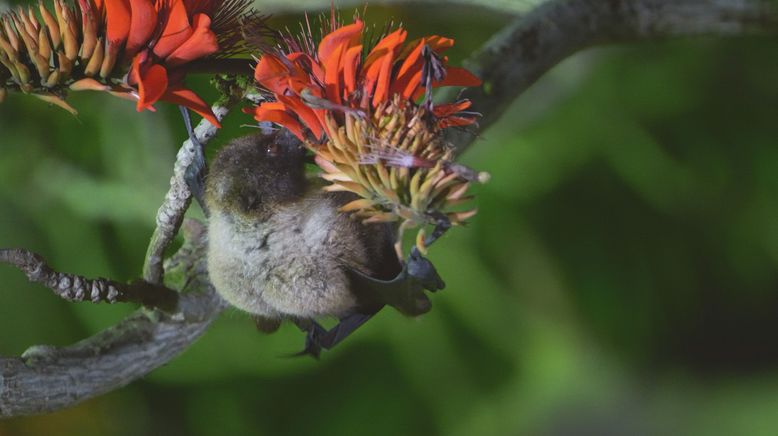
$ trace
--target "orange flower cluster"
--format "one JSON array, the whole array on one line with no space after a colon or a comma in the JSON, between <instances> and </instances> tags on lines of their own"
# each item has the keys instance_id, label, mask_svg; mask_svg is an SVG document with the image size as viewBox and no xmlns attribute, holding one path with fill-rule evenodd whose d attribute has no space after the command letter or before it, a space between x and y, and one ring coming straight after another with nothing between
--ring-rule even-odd
<instances>
[{"instance_id":1,"label":"orange flower cluster","mask_svg":"<svg viewBox=\"0 0 778 436\"><path fill-rule=\"evenodd\" d=\"M315 54L298 51L285 54L270 53L262 56L255 69L255 80L274 95L277 101L260 104L254 111L255 119L262 121L272 121L282 125L305 141L304 127L310 130L317 141L324 132L330 136L335 132L327 131L325 114L334 111L346 112L360 110L369 112L398 95L407 100L417 100L425 91L423 75L426 66L424 54L425 49L433 51L436 56L453 46L455 40L439 36L430 36L405 44L407 33L402 27L383 38L364 56L363 34L364 24L360 19L353 24L342 26L323 37ZM456 103L435 106L434 113L441 127L472 124L475 117L455 115L470 106L468 100ZM480 80L463 68L448 66L443 58L444 77L431 83L432 87L449 86L480 86Z\"/></svg>"},{"instance_id":2,"label":"orange flower cluster","mask_svg":"<svg viewBox=\"0 0 778 436\"><path fill-rule=\"evenodd\" d=\"M149 109L158 101L166 101L188 107L218 126L218 122L207 104L183 84L189 65L194 61L211 56L230 53L241 44L237 21L244 16L254 16L249 8L251 0L79 0L74 7L62 0L53 0L54 14L40 2L37 8L21 8L2 15L0 33L0 90L15 89L30 93L75 112L64 100L66 90L101 90L136 101L138 111Z\"/></svg>"},{"instance_id":3,"label":"orange flower cluster","mask_svg":"<svg viewBox=\"0 0 778 436\"><path fill-rule=\"evenodd\" d=\"M354 212L366 222L400 222L397 246L398 254L402 258L401 238L404 230L422 225L417 237L417 247L425 252L425 224L439 224L442 216L451 224L458 225L474 214L476 210L454 211L450 208L470 199L464 195L470 182L487 180L487 176L453 162L453 150L443 138L443 129L453 126L465 126L475 122L475 114L462 112L471 106L468 100L432 105L431 88L442 86L480 86L480 80L465 69L450 66L442 53L453 45L453 39L431 35L406 44L407 33L402 27L386 35L370 48L364 41L364 23L358 19L352 24L338 27L333 18L330 32L316 45L309 33L301 38L287 37L288 51L270 50L261 57L255 69L255 80L272 95L273 99L249 110L257 120L274 122L290 130L316 154L316 161L325 172L323 177L332 183L324 189L332 191L350 191L362 197L344 206L341 210Z\"/></svg>"}]
</instances>

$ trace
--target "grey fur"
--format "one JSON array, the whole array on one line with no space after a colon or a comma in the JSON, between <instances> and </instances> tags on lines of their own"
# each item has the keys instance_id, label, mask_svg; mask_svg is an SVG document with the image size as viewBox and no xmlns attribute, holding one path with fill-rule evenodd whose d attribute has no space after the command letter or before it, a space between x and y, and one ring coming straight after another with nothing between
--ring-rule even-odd
<instances>
[{"instance_id":1,"label":"grey fur","mask_svg":"<svg viewBox=\"0 0 778 436\"><path fill-rule=\"evenodd\" d=\"M354 269L368 275L390 277L401 269L391 250L392 230L386 225L364 225L338 210L339 206L355 198L349 195L326 193L304 175L304 153L296 140L282 133L274 135L254 135L237 139L226 146L217 156L212 165L207 185L206 200L210 209L208 263L210 278L217 291L233 306L263 318L274 319L303 319L345 315L369 303L352 291L346 268Z\"/></svg>"}]
</instances>

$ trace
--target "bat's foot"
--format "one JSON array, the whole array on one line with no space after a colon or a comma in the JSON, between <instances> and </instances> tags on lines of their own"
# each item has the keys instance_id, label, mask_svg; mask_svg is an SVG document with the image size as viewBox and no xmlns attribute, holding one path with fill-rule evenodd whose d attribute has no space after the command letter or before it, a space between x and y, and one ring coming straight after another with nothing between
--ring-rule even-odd
<instances>
[{"instance_id":1,"label":"bat's foot","mask_svg":"<svg viewBox=\"0 0 778 436\"><path fill-rule=\"evenodd\" d=\"M306 319L304 320L295 320L296 325L306 333L305 347L302 351L292 356L310 356L316 359L320 357L322 350L330 350L345 339L374 315L375 313L356 313L348 315L342 318L338 324L330 330L325 329L315 321Z\"/></svg>"}]
</instances>

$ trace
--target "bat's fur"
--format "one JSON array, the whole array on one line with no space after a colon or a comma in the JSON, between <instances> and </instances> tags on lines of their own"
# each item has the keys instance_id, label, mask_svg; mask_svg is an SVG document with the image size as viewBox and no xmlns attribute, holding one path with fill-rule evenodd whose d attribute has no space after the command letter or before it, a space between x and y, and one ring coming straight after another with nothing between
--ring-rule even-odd
<instances>
[{"instance_id":1,"label":"bat's fur","mask_svg":"<svg viewBox=\"0 0 778 436\"><path fill-rule=\"evenodd\" d=\"M381 304L354 291L345 268L351 268L373 277L388 279L393 277L402 269L392 248L393 230L385 224L364 225L347 214L338 211L338 207L356 198L352 194L323 192L318 184L306 177L304 167L305 157L304 150L293 136L282 131L271 135L251 135L234 140L220 151L211 166L206 189L206 202L210 210L208 264L211 281L219 293L232 305L269 322L269 330L284 318L307 319L329 316L341 317L354 311L367 310Z\"/></svg>"}]
</instances>

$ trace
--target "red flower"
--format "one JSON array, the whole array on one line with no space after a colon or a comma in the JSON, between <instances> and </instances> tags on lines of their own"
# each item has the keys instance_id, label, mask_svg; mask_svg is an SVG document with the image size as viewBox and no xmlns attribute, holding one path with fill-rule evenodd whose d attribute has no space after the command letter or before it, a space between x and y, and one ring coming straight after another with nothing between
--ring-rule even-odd
<instances>
[{"instance_id":1,"label":"red flower","mask_svg":"<svg viewBox=\"0 0 778 436\"><path fill-rule=\"evenodd\" d=\"M239 18L247 16L259 18L250 11L250 0L77 0L76 9L61 0L54 0L54 14L40 4L40 20L31 9L3 14L0 33L0 87L16 88L72 110L63 99L66 90L100 90L137 101L137 111L151 109L156 101L166 101L188 107L218 126L218 122L207 104L184 85L183 81L193 61L232 54L242 45L238 23Z\"/></svg>"},{"instance_id":2,"label":"red flower","mask_svg":"<svg viewBox=\"0 0 778 436\"><path fill-rule=\"evenodd\" d=\"M428 36L406 44L407 32L401 28L385 36L372 48L367 56L363 56L363 21L357 20L352 24L343 26L325 36L319 44L316 52L295 51L285 54L269 53L262 56L255 69L255 79L262 86L273 93L276 101L262 104L253 110L255 118L260 121L272 121L282 125L305 141L303 127L307 127L316 139L320 139L322 133L330 134L324 121L324 112L329 111L341 112L351 110L369 111L399 95L410 101L416 101L424 94L426 87L424 73L433 62L428 58L440 59L441 77L431 78L430 87L449 86L480 86L480 80L465 69L447 66L447 58L439 58L442 53L453 45L454 40L439 36ZM472 116L455 114L469 108L469 101L435 106L434 113L442 127L472 124L476 119Z\"/></svg>"},{"instance_id":3,"label":"red flower","mask_svg":"<svg viewBox=\"0 0 778 436\"><path fill-rule=\"evenodd\" d=\"M213 14L216 1L177 0L159 1L153 5L150 0L129 0L130 10L120 7L106 10L109 36L112 28L118 29L116 45L120 46L124 37L127 44L123 55L126 59L133 58L127 82L131 86L137 86L138 94L137 110L150 109L157 100L167 101L185 106L200 114L215 125L219 125L209 107L193 92L182 86L185 70L180 67L190 62L216 53L219 49L218 38L211 28L212 20L208 13ZM103 0L107 2L121 3L126 0Z\"/></svg>"},{"instance_id":4,"label":"red flower","mask_svg":"<svg viewBox=\"0 0 778 436\"><path fill-rule=\"evenodd\" d=\"M272 100L248 110L259 121L276 122L291 131L316 153L316 161L324 171L323 177L331 183L325 189L331 191L349 191L360 197L343 206L341 211L354 213L366 222L399 222L397 246L398 258L403 258L401 244L403 231L414 227L423 226L417 235L417 246L424 253L426 241L424 225L440 223L443 216L449 224L457 225L475 214L475 210L451 210L469 199L465 193L470 182L487 180L488 176L453 162L453 149L447 145L441 131L446 127L468 125L475 122L475 114L462 112L471 106L468 100L433 106L430 93L432 88L442 86L479 86L480 80L464 69L450 66L442 53L453 45L453 39L430 35L406 44L407 31L400 28L385 36L367 51L363 37L364 23L357 21L329 32L316 46L309 32L300 39L287 37L287 52L271 50L261 57L255 69L255 80L272 95Z\"/></svg>"}]
</instances>

